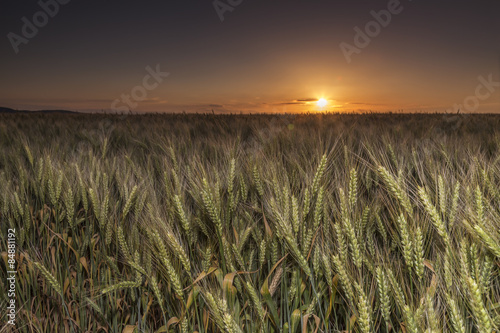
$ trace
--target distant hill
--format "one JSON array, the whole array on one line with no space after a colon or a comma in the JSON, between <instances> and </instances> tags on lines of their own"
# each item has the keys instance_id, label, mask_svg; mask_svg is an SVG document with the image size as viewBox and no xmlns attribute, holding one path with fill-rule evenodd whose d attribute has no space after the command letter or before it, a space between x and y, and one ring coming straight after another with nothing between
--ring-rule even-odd
<instances>
[{"instance_id":1,"label":"distant hill","mask_svg":"<svg viewBox=\"0 0 500 333\"><path fill-rule=\"evenodd\" d=\"M47 114L56 113L75 114L79 112L64 110L43 110L35 111L21 110L17 110L9 108L4 107L0 107L0 114L9 113L9 114L16 113L49 113Z\"/></svg>"},{"instance_id":2,"label":"distant hill","mask_svg":"<svg viewBox=\"0 0 500 333\"><path fill-rule=\"evenodd\" d=\"M19 112L13 109L2 107L0 107L0 113L14 113Z\"/></svg>"}]
</instances>

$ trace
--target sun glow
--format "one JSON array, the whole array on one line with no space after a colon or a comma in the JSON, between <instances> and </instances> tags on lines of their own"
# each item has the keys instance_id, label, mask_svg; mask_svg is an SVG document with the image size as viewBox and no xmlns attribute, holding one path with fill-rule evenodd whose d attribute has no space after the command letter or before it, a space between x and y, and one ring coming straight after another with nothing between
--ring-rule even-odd
<instances>
[{"instance_id":1,"label":"sun glow","mask_svg":"<svg viewBox=\"0 0 500 333\"><path fill-rule=\"evenodd\" d=\"M317 102L317 106L321 108L323 108L327 106L328 105L328 101L324 98L320 98Z\"/></svg>"}]
</instances>

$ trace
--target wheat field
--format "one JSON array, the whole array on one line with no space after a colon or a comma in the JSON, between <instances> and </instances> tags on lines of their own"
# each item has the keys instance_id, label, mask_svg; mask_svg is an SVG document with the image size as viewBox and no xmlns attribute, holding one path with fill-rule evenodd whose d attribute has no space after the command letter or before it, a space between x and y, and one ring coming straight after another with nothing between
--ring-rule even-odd
<instances>
[{"instance_id":1,"label":"wheat field","mask_svg":"<svg viewBox=\"0 0 500 333\"><path fill-rule=\"evenodd\" d=\"M500 330L500 116L366 114L362 115L182 115L0 115L0 332L440 332L492 332ZM17 252L16 327L7 324L7 229L16 229Z\"/></svg>"}]
</instances>

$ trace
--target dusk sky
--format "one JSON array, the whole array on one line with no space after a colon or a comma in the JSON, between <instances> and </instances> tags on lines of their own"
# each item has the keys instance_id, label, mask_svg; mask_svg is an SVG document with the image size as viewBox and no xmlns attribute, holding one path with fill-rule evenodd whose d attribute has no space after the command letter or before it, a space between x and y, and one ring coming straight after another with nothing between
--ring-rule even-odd
<instances>
[{"instance_id":1,"label":"dusk sky","mask_svg":"<svg viewBox=\"0 0 500 333\"><path fill-rule=\"evenodd\" d=\"M129 109L135 112L260 112L377 111L445 111L460 106L464 112L500 112L500 4L499 0L453 1L404 0L400 1L356 1L304 0L300 1L238 0L99 1L59 0L57 14L54 6L55 0L34 1L2 0L0 18L0 106L26 110L63 109L84 111L119 110ZM149 73L158 69L170 75L160 74L157 80ZM52 16L40 13L44 6L53 11ZM357 26L365 35L355 41ZM25 27L27 23L38 29L36 33ZM326 99L327 105L320 107L316 101ZM378 24L373 13L380 13ZM347 58L345 50L353 51ZM130 95L127 103L123 95Z\"/></svg>"}]
</instances>

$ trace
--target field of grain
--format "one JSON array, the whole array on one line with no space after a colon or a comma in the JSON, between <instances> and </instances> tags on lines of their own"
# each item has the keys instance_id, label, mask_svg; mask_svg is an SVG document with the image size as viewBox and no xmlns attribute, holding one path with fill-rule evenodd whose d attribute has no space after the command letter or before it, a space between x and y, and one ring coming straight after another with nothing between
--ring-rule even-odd
<instances>
[{"instance_id":1,"label":"field of grain","mask_svg":"<svg viewBox=\"0 0 500 333\"><path fill-rule=\"evenodd\" d=\"M0 115L0 332L409 332L495 332L500 326L500 116L388 115L182 115ZM17 245L16 327L7 324L8 229L15 229Z\"/></svg>"}]
</instances>

